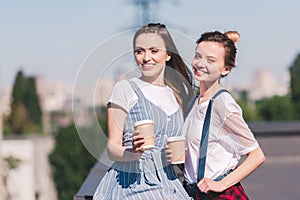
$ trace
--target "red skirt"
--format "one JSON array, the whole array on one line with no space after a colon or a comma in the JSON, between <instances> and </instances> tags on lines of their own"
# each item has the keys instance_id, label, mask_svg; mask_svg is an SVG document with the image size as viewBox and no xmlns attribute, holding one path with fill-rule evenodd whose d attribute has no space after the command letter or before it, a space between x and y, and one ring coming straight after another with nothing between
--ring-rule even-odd
<instances>
[{"instance_id":1,"label":"red skirt","mask_svg":"<svg viewBox=\"0 0 300 200\"><path fill-rule=\"evenodd\" d=\"M187 185L185 184L184 186L189 195L195 199L196 200L249 200L241 184L239 183L238 183L234 185L220 193L214 192L210 192L207 194L204 193L199 190L196 184Z\"/></svg>"}]
</instances>

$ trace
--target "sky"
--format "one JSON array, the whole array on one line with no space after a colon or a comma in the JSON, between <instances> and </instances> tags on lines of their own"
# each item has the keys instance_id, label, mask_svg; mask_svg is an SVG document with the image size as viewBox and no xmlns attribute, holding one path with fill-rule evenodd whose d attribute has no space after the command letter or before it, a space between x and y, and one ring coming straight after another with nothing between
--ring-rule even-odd
<instances>
[{"instance_id":1,"label":"sky","mask_svg":"<svg viewBox=\"0 0 300 200\"><path fill-rule=\"evenodd\" d=\"M79 68L93 49L114 35L134 27L140 19L139 9L133 5L134 0L97 1L93 0L87 1L80 0L74 1L67 0L61 1L56 0L46 1L28 0L24 1L18 0L7 1L0 0L0 89L12 85L17 71L22 68L25 74L39 76L50 81L63 80L73 85ZM300 1L295 0L277 1L266 0L262 1L255 0L251 1L217 1L179 0L155 0L156 4L152 4L151 15L155 22L165 23L169 28L182 32L195 41L203 32L217 30L221 31L236 30L240 33L241 39L237 45L238 49L237 59L238 67L228 78L229 83L235 85L251 85L251 77L256 69L267 68L282 84L288 80L288 69L300 51Z\"/></svg>"}]
</instances>

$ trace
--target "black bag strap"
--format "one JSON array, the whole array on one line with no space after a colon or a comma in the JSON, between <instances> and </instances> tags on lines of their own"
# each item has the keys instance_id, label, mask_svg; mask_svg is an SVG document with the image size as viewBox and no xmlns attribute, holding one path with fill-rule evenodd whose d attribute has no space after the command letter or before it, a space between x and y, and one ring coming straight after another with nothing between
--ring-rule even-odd
<instances>
[{"instance_id":1,"label":"black bag strap","mask_svg":"<svg viewBox=\"0 0 300 200\"><path fill-rule=\"evenodd\" d=\"M229 92L225 89L219 89L221 90L217 91L211 99L213 99L213 100L219 95L224 92Z\"/></svg>"},{"instance_id":2,"label":"black bag strap","mask_svg":"<svg viewBox=\"0 0 300 200\"><path fill-rule=\"evenodd\" d=\"M221 94L222 92L226 92L228 91L224 89L220 89L209 101L209 104L206 113L202 130L202 133L200 145L200 150L198 163L198 167L197 182L199 182L204 176L206 161L207 148L208 144L209 131L211 116L211 111L213 102L217 96Z\"/></svg>"}]
</instances>

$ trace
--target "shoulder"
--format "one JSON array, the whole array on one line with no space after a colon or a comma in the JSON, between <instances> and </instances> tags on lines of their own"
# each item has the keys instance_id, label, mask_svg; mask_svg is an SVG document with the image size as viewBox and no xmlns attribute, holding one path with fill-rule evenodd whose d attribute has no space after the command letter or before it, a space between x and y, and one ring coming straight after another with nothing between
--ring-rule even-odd
<instances>
[{"instance_id":1,"label":"shoulder","mask_svg":"<svg viewBox=\"0 0 300 200\"><path fill-rule=\"evenodd\" d=\"M121 80L116 83L113 88L112 95L124 95L126 96L133 93L134 91L134 90L131 84L130 85L130 81L136 82L136 84L138 84L135 79L131 79L129 80Z\"/></svg>"},{"instance_id":2,"label":"shoulder","mask_svg":"<svg viewBox=\"0 0 300 200\"><path fill-rule=\"evenodd\" d=\"M114 87L114 90L119 89L117 90L129 88L130 86L130 84L128 80L121 80L117 82Z\"/></svg>"},{"instance_id":3,"label":"shoulder","mask_svg":"<svg viewBox=\"0 0 300 200\"><path fill-rule=\"evenodd\" d=\"M128 80L121 80L116 83L113 89L109 99L108 102L113 103L122 107L127 111L129 110L131 103L133 100L131 99L134 99L134 91L130 84Z\"/></svg>"},{"instance_id":4,"label":"shoulder","mask_svg":"<svg viewBox=\"0 0 300 200\"><path fill-rule=\"evenodd\" d=\"M235 112L240 113L242 112L241 108L238 104L234 98L231 94L230 92L224 92L218 96L215 100L215 106L219 107L219 108L223 107L222 111L224 109L225 109L227 114L229 112L231 113Z\"/></svg>"}]
</instances>

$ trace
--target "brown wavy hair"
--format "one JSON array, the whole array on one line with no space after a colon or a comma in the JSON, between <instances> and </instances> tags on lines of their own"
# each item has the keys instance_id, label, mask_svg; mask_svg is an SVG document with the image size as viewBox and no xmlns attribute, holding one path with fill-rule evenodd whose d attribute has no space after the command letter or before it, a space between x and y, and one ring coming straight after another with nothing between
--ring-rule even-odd
<instances>
[{"instance_id":1,"label":"brown wavy hair","mask_svg":"<svg viewBox=\"0 0 300 200\"><path fill-rule=\"evenodd\" d=\"M138 30L135 34L133 40L133 46L135 50L135 45L136 39L139 35L147 33L155 33L159 35L164 41L166 49L171 56L171 59L168 61L166 61L166 66L165 70L164 79L165 84L169 86L173 90L177 100L179 104L182 108L185 114L187 104L194 94L192 87L193 83L192 73L188 68L179 54L175 44L169 32L164 24L156 23L149 23Z\"/></svg>"}]
</instances>

